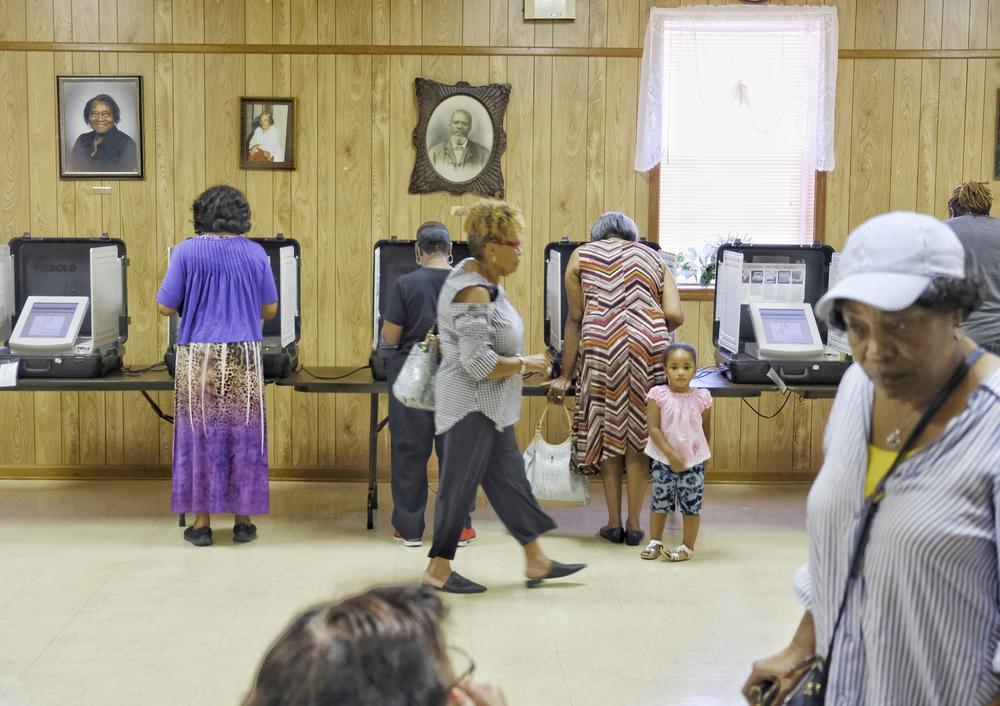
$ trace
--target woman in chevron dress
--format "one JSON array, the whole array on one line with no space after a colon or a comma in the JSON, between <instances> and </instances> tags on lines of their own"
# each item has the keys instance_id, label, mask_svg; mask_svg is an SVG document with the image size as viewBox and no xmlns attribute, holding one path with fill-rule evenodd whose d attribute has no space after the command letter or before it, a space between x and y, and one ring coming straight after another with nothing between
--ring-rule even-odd
<instances>
[{"instance_id":1,"label":"woman in chevron dress","mask_svg":"<svg viewBox=\"0 0 1000 706\"><path fill-rule=\"evenodd\" d=\"M677 286L656 252L638 241L638 230L634 220L619 212L608 212L599 217L591 229L591 242L576 249L568 264L565 279L568 307L561 376L550 385L550 401L561 403L577 371L579 380L571 464L574 471L585 474L601 474L608 511L608 524L599 531L600 536L613 543L639 544L643 536L639 523L650 464L643 452L648 439L645 414L647 390L665 381L663 358L670 332L684 322ZM623 528L621 502L623 473L627 481L627 518Z\"/></svg>"}]
</instances>

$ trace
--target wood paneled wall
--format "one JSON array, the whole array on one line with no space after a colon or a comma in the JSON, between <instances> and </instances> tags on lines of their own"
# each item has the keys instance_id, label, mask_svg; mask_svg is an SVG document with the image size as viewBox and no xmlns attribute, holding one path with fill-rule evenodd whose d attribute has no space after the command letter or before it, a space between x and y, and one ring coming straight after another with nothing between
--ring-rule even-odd
<instances>
[{"instance_id":1,"label":"wood paneled wall","mask_svg":"<svg viewBox=\"0 0 1000 706\"><path fill-rule=\"evenodd\" d=\"M510 82L513 87L506 123L509 144L503 162L508 198L526 209L528 247L520 271L505 284L526 321L530 350L542 350L542 251L549 240L585 238L590 221L607 209L628 211L648 231L649 182L632 170L639 66L638 52L626 57L600 56L602 48L640 48L650 6L672 4L645 0L578 0L575 23L524 23L519 0L0 0L0 108L8 118L0 135L0 241L22 233L91 236L104 231L127 241L131 324L127 363L136 366L160 359L166 334L153 303L168 246L191 234L190 203L208 185L224 181L245 190L253 209L255 234L285 233L303 243L303 362L307 365L362 365L367 359L371 335L371 248L376 239L411 236L422 220L442 220L457 234L461 224L449 208L475 201L471 196L407 195L416 117L412 80L419 76L446 82ZM838 249L851 226L892 207L944 215L947 194L963 178L992 179L1000 55L973 59L973 50L1000 48L1000 0L839 0L841 47L837 93L837 169L827 179L826 234ZM171 427L157 420L137 393L5 393L0 396L0 475L165 475L170 459ZM142 74L144 82L146 179L140 181L59 181L54 76L87 73ZM367 397L307 394L268 388L269 452L276 477L354 477L366 465ZM774 419L761 419L740 400L719 400L714 417L715 478L811 478L821 459L821 435L830 403L793 398ZM297 169L291 173L241 171L236 149L239 96L294 96L298 99ZM579 56L422 54L437 46L593 48ZM680 337L698 344L703 363L710 360L711 302L685 301L687 320ZM370 46L348 53L213 51L202 44ZM50 51L12 43L158 43L160 51ZM543 402L525 402L520 434L524 443ZM776 394L749 401L764 414L776 413L782 398ZM960 49L946 58L911 58L915 50ZM879 59L850 58L867 49L900 50ZM380 51L383 47L420 46L420 52ZM97 183L113 187L109 197L91 193ZM388 457L385 438L379 451L383 471Z\"/></svg>"}]
</instances>

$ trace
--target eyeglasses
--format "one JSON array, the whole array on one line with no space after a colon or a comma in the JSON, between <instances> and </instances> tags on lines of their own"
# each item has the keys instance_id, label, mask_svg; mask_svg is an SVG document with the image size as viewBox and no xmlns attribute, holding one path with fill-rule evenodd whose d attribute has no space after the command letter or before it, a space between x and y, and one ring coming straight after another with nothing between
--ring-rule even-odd
<instances>
[{"instance_id":1,"label":"eyeglasses","mask_svg":"<svg viewBox=\"0 0 1000 706\"><path fill-rule=\"evenodd\" d=\"M446 646L446 652L451 669L451 673L458 675L447 685L447 690L450 694L456 689L460 689L469 683L476 668L475 663L471 656L468 652L461 648L453 646Z\"/></svg>"},{"instance_id":2,"label":"eyeglasses","mask_svg":"<svg viewBox=\"0 0 1000 706\"><path fill-rule=\"evenodd\" d=\"M112 118L113 114L110 112L90 112L89 115L92 118L106 118L104 119Z\"/></svg>"},{"instance_id":3,"label":"eyeglasses","mask_svg":"<svg viewBox=\"0 0 1000 706\"><path fill-rule=\"evenodd\" d=\"M514 248L516 252L520 253L523 252L523 246L520 240L493 239L493 240L488 241L497 244L507 246Z\"/></svg>"}]
</instances>

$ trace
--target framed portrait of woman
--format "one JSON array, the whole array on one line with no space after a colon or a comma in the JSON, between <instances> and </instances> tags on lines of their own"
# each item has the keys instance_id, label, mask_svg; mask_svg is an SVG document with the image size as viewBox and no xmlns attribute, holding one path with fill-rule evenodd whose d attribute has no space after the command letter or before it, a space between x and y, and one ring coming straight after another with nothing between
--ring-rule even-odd
<instances>
[{"instance_id":1,"label":"framed portrait of woman","mask_svg":"<svg viewBox=\"0 0 1000 706\"><path fill-rule=\"evenodd\" d=\"M142 76L121 76L77 75L73 76L57 76L57 100L60 179L142 179L143 175Z\"/></svg>"},{"instance_id":2,"label":"framed portrait of woman","mask_svg":"<svg viewBox=\"0 0 1000 706\"><path fill-rule=\"evenodd\" d=\"M295 98L275 98L241 97L240 118L240 165L242 169L272 169L295 170Z\"/></svg>"},{"instance_id":3,"label":"framed portrait of woman","mask_svg":"<svg viewBox=\"0 0 1000 706\"><path fill-rule=\"evenodd\" d=\"M416 157L409 188L410 193L445 191L453 194L474 193L501 199L504 194L504 182L501 167L501 157L506 147L506 135L503 124L511 89L510 84L491 84L474 87L464 81L449 85L418 77L414 82L419 112L418 123L413 134Z\"/></svg>"}]
</instances>

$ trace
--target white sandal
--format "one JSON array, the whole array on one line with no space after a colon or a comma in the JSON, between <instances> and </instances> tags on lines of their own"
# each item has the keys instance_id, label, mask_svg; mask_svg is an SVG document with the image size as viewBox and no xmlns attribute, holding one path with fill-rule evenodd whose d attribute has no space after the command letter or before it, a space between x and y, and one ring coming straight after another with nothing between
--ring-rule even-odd
<instances>
[{"instance_id":1,"label":"white sandal","mask_svg":"<svg viewBox=\"0 0 1000 706\"><path fill-rule=\"evenodd\" d=\"M690 560L693 556L693 550L685 545L681 544L671 550L664 550L664 555L667 560L673 562L677 562Z\"/></svg>"},{"instance_id":2,"label":"white sandal","mask_svg":"<svg viewBox=\"0 0 1000 706\"><path fill-rule=\"evenodd\" d=\"M651 540L641 552L640 555L642 559L649 560L654 560L661 557L665 551L662 542L658 540Z\"/></svg>"}]
</instances>

